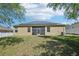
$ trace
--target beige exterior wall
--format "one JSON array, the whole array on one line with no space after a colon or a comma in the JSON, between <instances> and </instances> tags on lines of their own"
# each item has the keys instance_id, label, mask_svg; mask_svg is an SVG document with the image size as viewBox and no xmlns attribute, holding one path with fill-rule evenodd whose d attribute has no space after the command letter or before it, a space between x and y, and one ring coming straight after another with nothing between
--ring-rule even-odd
<instances>
[{"instance_id":1,"label":"beige exterior wall","mask_svg":"<svg viewBox=\"0 0 79 59\"><path fill-rule=\"evenodd\" d=\"M32 35L32 27L29 28L31 28L31 32L28 32L28 27L18 27L17 30L19 31L14 34L19 35Z\"/></svg>"},{"instance_id":2,"label":"beige exterior wall","mask_svg":"<svg viewBox=\"0 0 79 59\"><path fill-rule=\"evenodd\" d=\"M65 32L65 27L50 27L50 32L47 32L47 27L45 27L45 35L51 36L56 35L60 35L62 33L60 32ZM17 28L18 32L14 34L21 35L32 35L32 26L31 28L31 32L28 32L28 27L19 27Z\"/></svg>"},{"instance_id":3,"label":"beige exterior wall","mask_svg":"<svg viewBox=\"0 0 79 59\"><path fill-rule=\"evenodd\" d=\"M50 32L47 32L47 27L45 27L45 31L46 29L45 34L46 35L52 36L53 34L53 36L56 35L61 35L61 32L64 32L65 34L65 27L50 27Z\"/></svg>"}]
</instances>

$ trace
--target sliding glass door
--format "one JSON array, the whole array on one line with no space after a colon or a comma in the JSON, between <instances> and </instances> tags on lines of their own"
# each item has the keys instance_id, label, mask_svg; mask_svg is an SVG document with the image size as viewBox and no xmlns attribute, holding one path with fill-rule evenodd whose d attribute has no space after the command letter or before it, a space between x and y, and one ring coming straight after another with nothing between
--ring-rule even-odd
<instances>
[{"instance_id":1,"label":"sliding glass door","mask_svg":"<svg viewBox=\"0 0 79 59\"><path fill-rule=\"evenodd\" d=\"M45 35L45 27L32 27L32 35Z\"/></svg>"}]
</instances>

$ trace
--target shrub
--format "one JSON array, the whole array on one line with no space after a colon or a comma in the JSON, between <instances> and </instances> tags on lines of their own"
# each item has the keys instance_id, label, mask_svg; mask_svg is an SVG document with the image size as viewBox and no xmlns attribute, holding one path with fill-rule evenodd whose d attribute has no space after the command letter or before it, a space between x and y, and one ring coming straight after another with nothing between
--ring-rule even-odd
<instances>
[{"instance_id":1,"label":"shrub","mask_svg":"<svg viewBox=\"0 0 79 59\"><path fill-rule=\"evenodd\" d=\"M2 37L4 38L0 38L0 44L1 46L6 47L8 45L14 45L19 43L23 41L23 39L22 38L12 37Z\"/></svg>"}]
</instances>

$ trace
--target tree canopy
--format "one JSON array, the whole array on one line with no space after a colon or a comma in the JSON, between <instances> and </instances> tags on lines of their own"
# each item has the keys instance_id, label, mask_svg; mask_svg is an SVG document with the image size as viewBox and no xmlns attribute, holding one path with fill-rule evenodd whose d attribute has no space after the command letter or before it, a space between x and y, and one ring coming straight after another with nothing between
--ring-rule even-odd
<instances>
[{"instance_id":1,"label":"tree canopy","mask_svg":"<svg viewBox=\"0 0 79 59\"><path fill-rule=\"evenodd\" d=\"M63 9L64 10L64 14L67 19L72 19L77 20L79 16L79 4L77 3L48 3L50 4L46 5L54 10L59 10Z\"/></svg>"},{"instance_id":2,"label":"tree canopy","mask_svg":"<svg viewBox=\"0 0 79 59\"><path fill-rule=\"evenodd\" d=\"M21 4L17 3L1 3L0 6L0 23L5 23L10 24L14 22L13 20L16 19L17 20L18 18L19 21L23 19L24 17L25 10L23 6Z\"/></svg>"}]
</instances>

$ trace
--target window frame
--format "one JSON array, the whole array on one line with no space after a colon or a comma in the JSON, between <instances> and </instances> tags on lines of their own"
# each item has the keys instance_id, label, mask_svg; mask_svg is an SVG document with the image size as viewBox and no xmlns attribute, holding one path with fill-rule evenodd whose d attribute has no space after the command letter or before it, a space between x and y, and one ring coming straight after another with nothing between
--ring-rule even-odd
<instances>
[{"instance_id":1,"label":"window frame","mask_svg":"<svg viewBox=\"0 0 79 59\"><path fill-rule=\"evenodd\" d=\"M17 31L19 30L15 29L15 33L19 32Z\"/></svg>"},{"instance_id":2,"label":"window frame","mask_svg":"<svg viewBox=\"0 0 79 59\"><path fill-rule=\"evenodd\" d=\"M16 34L18 32L18 28L16 27L14 31Z\"/></svg>"},{"instance_id":3,"label":"window frame","mask_svg":"<svg viewBox=\"0 0 79 59\"><path fill-rule=\"evenodd\" d=\"M29 27L28 26L27 32L31 32L31 28Z\"/></svg>"},{"instance_id":4,"label":"window frame","mask_svg":"<svg viewBox=\"0 0 79 59\"><path fill-rule=\"evenodd\" d=\"M50 32L50 27L47 27L47 32Z\"/></svg>"}]
</instances>

